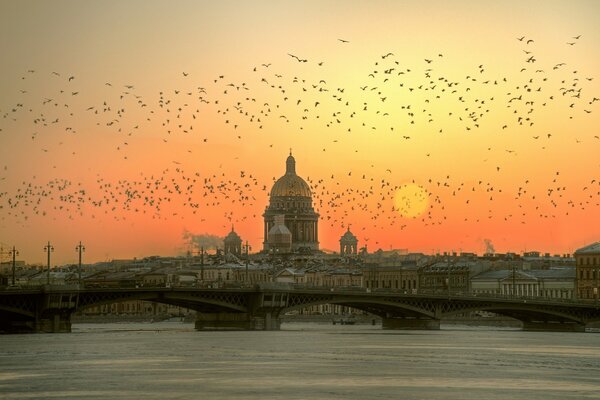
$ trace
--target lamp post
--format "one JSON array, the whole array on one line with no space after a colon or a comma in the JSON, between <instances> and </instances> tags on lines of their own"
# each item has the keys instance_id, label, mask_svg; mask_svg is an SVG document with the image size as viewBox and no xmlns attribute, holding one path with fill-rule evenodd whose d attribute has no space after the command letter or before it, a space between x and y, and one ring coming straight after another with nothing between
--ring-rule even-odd
<instances>
[{"instance_id":1,"label":"lamp post","mask_svg":"<svg viewBox=\"0 0 600 400\"><path fill-rule=\"evenodd\" d=\"M247 240L246 239L245 250L246 259L245 272L245 282L248 283L249 275L249 270L248 272L249 264L249 251L250 247Z\"/></svg>"},{"instance_id":2,"label":"lamp post","mask_svg":"<svg viewBox=\"0 0 600 400\"><path fill-rule=\"evenodd\" d=\"M598 305L598 296L600 296L600 288L598 288L598 282L600 282L600 278L598 275L600 274L600 270L597 266L596 269L596 286L594 289L596 292L596 308Z\"/></svg>"},{"instance_id":3,"label":"lamp post","mask_svg":"<svg viewBox=\"0 0 600 400\"><path fill-rule=\"evenodd\" d=\"M16 251L15 247L14 245L12 249L10 252L12 255L12 286L16 285L15 284L15 279L16 261L16 255L18 255L19 254L17 250Z\"/></svg>"},{"instance_id":4,"label":"lamp post","mask_svg":"<svg viewBox=\"0 0 600 400\"><path fill-rule=\"evenodd\" d=\"M515 265L513 262L512 269L512 291L511 289L512 298L515 298L516 296L516 280L515 269Z\"/></svg>"},{"instance_id":5,"label":"lamp post","mask_svg":"<svg viewBox=\"0 0 600 400\"><path fill-rule=\"evenodd\" d=\"M49 286L50 282L50 255L54 250L53 246L49 243L51 242L49 240L47 244L44 248L44 249L47 254L47 283Z\"/></svg>"},{"instance_id":6,"label":"lamp post","mask_svg":"<svg viewBox=\"0 0 600 400\"><path fill-rule=\"evenodd\" d=\"M204 249L202 245L200 252L201 258L201 282L204 283Z\"/></svg>"},{"instance_id":7,"label":"lamp post","mask_svg":"<svg viewBox=\"0 0 600 400\"><path fill-rule=\"evenodd\" d=\"M76 245L76 251L78 251L78 283L81 288L82 280L81 276L82 262L82 252L86 251L84 246L83 246L81 240L78 245L77 247Z\"/></svg>"}]
</instances>

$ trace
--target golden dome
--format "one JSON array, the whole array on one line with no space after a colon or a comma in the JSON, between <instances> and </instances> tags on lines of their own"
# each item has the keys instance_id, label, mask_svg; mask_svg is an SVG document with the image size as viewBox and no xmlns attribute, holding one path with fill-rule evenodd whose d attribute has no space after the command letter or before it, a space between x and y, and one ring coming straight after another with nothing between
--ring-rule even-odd
<instances>
[{"instance_id":1,"label":"golden dome","mask_svg":"<svg viewBox=\"0 0 600 400\"><path fill-rule=\"evenodd\" d=\"M295 160L291 154L286 161L286 174L277 180L273 186L270 195L272 197L311 197L311 191L309 185L300 177L295 172Z\"/></svg>"}]
</instances>

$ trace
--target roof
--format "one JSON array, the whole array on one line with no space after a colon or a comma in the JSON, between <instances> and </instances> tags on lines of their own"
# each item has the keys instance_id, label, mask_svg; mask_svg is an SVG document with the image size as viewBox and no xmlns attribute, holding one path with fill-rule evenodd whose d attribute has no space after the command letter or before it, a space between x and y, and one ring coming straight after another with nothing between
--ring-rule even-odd
<instances>
[{"instance_id":1,"label":"roof","mask_svg":"<svg viewBox=\"0 0 600 400\"><path fill-rule=\"evenodd\" d=\"M349 226L347 230L341 238L340 241L357 241L357 239L355 235L351 232Z\"/></svg>"},{"instance_id":2,"label":"roof","mask_svg":"<svg viewBox=\"0 0 600 400\"><path fill-rule=\"evenodd\" d=\"M271 235L287 235L291 236L292 235L290 231L285 225L281 224L276 224L278 225L274 225L269 231L267 236L271 237Z\"/></svg>"},{"instance_id":3,"label":"roof","mask_svg":"<svg viewBox=\"0 0 600 400\"><path fill-rule=\"evenodd\" d=\"M567 267L565 268L556 268L540 270L527 270L525 271L517 270L516 273L519 278L544 279L575 279L576 269L571 267ZM503 280L512 277L512 270L506 269L501 270L487 271L473 277L472 280Z\"/></svg>"},{"instance_id":4,"label":"roof","mask_svg":"<svg viewBox=\"0 0 600 400\"><path fill-rule=\"evenodd\" d=\"M577 255L586 254L600 254L600 242L597 242L581 248L575 251L576 256Z\"/></svg>"},{"instance_id":5,"label":"roof","mask_svg":"<svg viewBox=\"0 0 600 400\"><path fill-rule=\"evenodd\" d=\"M233 226L232 227L232 228L228 235L225 237L224 241L230 241L241 242L242 240L239 235L235 232Z\"/></svg>"}]
</instances>

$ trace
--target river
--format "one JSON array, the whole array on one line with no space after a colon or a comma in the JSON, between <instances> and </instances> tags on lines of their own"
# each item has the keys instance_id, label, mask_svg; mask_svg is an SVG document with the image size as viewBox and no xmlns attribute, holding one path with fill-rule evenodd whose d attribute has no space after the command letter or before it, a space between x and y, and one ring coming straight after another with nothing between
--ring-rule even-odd
<instances>
[{"instance_id":1,"label":"river","mask_svg":"<svg viewBox=\"0 0 600 400\"><path fill-rule=\"evenodd\" d=\"M281 331L195 332L192 324L177 322L142 323L74 324L71 334L0 335L0 399L7 399L360 399L512 399L600 399L600 333L582 333L523 332L513 329L444 326L440 331L385 331L377 326L363 325L345 326L311 323L283 323Z\"/></svg>"}]
</instances>

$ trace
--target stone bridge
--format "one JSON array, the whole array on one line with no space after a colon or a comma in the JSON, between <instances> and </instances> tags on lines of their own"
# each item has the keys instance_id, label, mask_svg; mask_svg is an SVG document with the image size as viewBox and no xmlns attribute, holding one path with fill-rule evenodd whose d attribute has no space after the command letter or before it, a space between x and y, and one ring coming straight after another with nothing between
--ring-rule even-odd
<instances>
[{"instance_id":1,"label":"stone bridge","mask_svg":"<svg viewBox=\"0 0 600 400\"><path fill-rule=\"evenodd\" d=\"M411 294L392 291L369 292L364 289L350 289L302 288L272 284L243 288L212 289L208 288L81 288L65 286L48 286L31 289L21 289L9 288L0 290L0 332L71 332L71 315L75 312L90 307L130 300L141 300L173 305L197 311L196 330L224 329L273 330L279 329L281 316L291 311L322 304L340 305L362 310L382 318L384 329L439 329L441 319L457 314L478 311L488 311L520 320L525 330L562 331L584 331L587 323L600 321L600 305L596 302L553 299L485 297L469 295Z\"/></svg>"}]
</instances>

